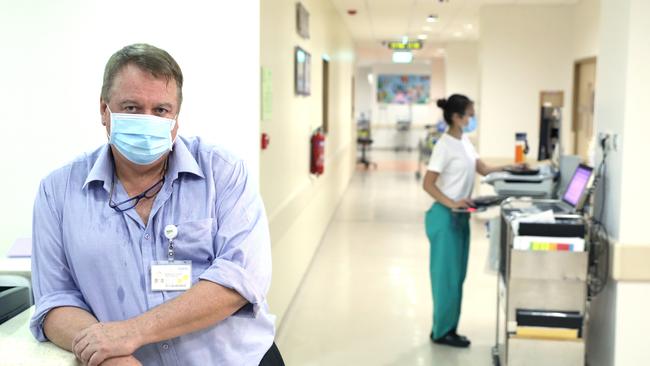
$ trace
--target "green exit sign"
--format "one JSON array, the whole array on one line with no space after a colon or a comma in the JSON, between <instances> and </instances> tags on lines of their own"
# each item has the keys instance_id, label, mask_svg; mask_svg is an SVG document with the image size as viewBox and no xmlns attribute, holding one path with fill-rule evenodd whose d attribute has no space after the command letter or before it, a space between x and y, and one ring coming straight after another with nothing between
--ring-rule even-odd
<instances>
[{"instance_id":1,"label":"green exit sign","mask_svg":"<svg viewBox=\"0 0 650 366\"><path fill-rule=\"evenodd\" d=\"M392 50L418 50L422 49L422 42L420 41L410 41L406 43L400 42L388 42L388 48Z\"/></svg>"}]
</instances>

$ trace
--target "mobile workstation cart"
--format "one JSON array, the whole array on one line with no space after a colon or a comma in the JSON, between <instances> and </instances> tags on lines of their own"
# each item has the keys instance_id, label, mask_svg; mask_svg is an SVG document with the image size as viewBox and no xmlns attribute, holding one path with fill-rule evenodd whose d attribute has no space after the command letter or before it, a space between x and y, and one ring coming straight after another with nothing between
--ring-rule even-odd
<instances>
[{"instance_id":1,"label":"mobile workstation cart","mask_svg":"<svg viewBox=\"0 0 650 366\"><path fill-rule=\"evenodd\" d=\"M555 215L556 224L519 224L515 220L522 212L535 211L535 204L544 200L525 200L510 198L501 204L501 244L497 290L497 311L496 344L493 350L494 365L505 366L536 365L573 366L585 366L588 253L585 240L586 226L583 217L579 215ZM562 242L583 243L574 247L569 244L553 244L560 236ZM537 237L526 247L528 238ZM564 317L555 323L553 316Z\"/></svg>"}]
</instances>

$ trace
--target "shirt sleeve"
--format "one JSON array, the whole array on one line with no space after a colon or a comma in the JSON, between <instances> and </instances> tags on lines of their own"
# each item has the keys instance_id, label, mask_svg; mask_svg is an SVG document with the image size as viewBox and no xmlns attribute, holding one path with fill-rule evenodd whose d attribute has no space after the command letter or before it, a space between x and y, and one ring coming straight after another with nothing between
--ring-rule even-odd
<instances>
[{"instance_id":1,"label":"shirt sleeve","mask_svg":"<svg viewBox=\"0 0 650 366\"><path fill-rule=\"evenodd\" d=\"M213 282L236 291L251 304L235 314L235 316L256 317L259 310L264 306L271 281L271 250L268 223L261 197L250 180L244 163L240 161L235 164L231 175L227 179L224 187L221 191L221 199L217 198L217 216L218 228L215 238L219 252L209 268L202 273L198 278Z\"/></svg>"},{"instance_id":2,"label":"shirt sleeve","mask_svg":"<svg viewBox=\"0 0 650 366\"><path fill-rule=\"evenodd\" d=\"M61 232L61 214L57 211L54 197L47 181L44 180L41 184L34 204L32 230L32 284L36 308L30 323L30 329L35 338L40 341L47 341L43 328L43 323L46 316L51 309L64 306L78 307L92 313L85 301L74 280L65 255Z\"/></svg>"},{"instance_id":3,"label":"shirt sleeve","mask_svg":"<svg viewBox=\"0 0 650 366\"><path fill-rule=\"evenodd\" d=\"M431 157L430 158L427 170L435 172L440 173L442 172L447 162L447 154L444 144L439 142L438 144L434 145Z\"/></svg>"}]
</instances>

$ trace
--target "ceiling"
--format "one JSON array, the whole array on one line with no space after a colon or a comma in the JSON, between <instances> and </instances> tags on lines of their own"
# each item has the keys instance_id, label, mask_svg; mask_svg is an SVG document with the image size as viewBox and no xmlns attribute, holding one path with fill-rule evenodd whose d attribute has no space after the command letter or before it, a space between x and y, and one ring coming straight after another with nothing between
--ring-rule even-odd
<instances>
[{"instance_id":1,"label":"ceiling","mask_svg":"<svg viewBox=\"0 0 650 366\"><path fill-rule=\"evenodd\" d=\"M359 59L380 58L390 57L390 51L382 45L382 41L398 41L405 36L414 41L418 36L425 37L423 49L415 53L416 59L440 57L444 54L444 44L451 42L477 40L480 34L479 23L479 11L482 5L497 4L573 4L579 0L330 0L334 5L344 20L357 46ZM438 21L430 23L426 20L429 15L434 15L438 16ZM354 15L347 14L350 8L358 12Z\"/></svg>"}]
</instances>

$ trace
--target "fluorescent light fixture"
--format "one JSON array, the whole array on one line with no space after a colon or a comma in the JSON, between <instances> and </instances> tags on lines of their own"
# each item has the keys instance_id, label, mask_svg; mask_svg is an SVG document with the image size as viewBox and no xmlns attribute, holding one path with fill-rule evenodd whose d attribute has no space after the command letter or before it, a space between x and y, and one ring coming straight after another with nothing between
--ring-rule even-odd
<instances>
[{"instance_id":1,"label":"fluorescent light fixture","mask_svg":"<svg viewBox=\"0 0 650 366\"><path fill-rule=\"evenodd\" d=\"M407 51L395 51L394 53L393 51L392 59L393 63L411 63L413 60L413 55L411 52Z\"/></svg>"},{"instance_id":2,"label":"fluorescent light fixture","mask_svg":"<svg viewBox=\"0 0 650 366\"><path fill-rule=\"evenodd\" d=\"M438 21L438 16L436 15L430 14L426 19L427 22L430 23L434 23Z\"/></svg>"},{"instance_id":3,"label":"fluorescent light fixture","mask_svg":"<svg viewBox=\"0 0 650 366\"><path fill-rule=\"evenodd\" d=\"M416 37L420 40L425 40L429 37L425 34L421 34Z\"/></svg>"}]
</instances>

